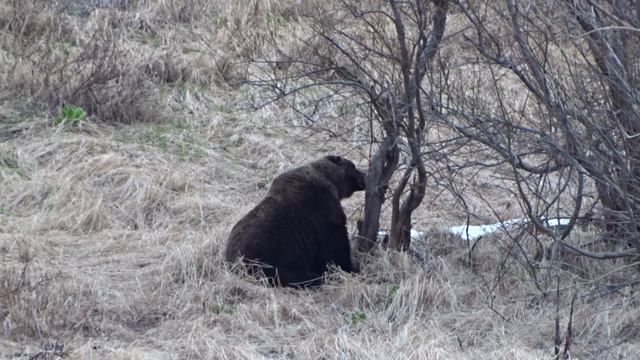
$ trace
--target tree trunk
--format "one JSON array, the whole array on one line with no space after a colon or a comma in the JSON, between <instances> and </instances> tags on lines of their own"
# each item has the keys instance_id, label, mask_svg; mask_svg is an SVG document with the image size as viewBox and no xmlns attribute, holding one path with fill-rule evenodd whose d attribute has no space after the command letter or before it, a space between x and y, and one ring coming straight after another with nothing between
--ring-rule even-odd
<instances>
[{"instance_id":1,"label":"tree trunk","mask_svg":"<svg viewBox=\"0 0 640 360\"><path fill-rule=\"evenodd\" d=\"M389 181L398 164L399 152L397 145L397 137L393 134L388 134L384 141L377 150L370 163L366 180L364 217L359 225L357 246L360 251L366 252L370 250L376 243L379 227L379 221L383 204Z\"/></svg>"}]
</instances>

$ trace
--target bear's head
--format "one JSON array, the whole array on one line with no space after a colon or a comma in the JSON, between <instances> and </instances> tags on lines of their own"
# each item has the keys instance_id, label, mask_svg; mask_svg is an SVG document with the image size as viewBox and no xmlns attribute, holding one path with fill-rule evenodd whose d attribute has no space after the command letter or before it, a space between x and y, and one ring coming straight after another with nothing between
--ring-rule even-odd
<instances>
[{"instance_id":1,"label":"bear's head","mask_svg":"<svg viewBox=\"0 0 640 360\"><path fill-rule=\"evenodd\" d=\"M352 162L339 156L329 155L320 160L329 163L324 169L325 174L332 182L338 191L338 195L342 199L350 197L355 191L365 190L365 180L366 174L356 168Z\"/></svg>"}]
</instances>

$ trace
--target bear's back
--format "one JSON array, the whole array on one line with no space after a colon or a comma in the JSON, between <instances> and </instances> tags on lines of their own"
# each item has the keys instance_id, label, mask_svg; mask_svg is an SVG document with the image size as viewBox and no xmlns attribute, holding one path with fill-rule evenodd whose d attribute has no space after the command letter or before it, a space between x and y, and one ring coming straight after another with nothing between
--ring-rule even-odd
<instances>
[{"instance_id":1,"label":"bear's back","mask_svg":"<svg viewBox=\"0 0 640 360\"><path fill-rule=\"evenodd\" d=\"M293 258L317 251L325 230L324 224L329 222L338 223L344 222L346 218L339 201L330 191L319 184L295 182L296 186L291 186L293 182L284 179L272 187L266 197L236 223L229 236L225 257L226 261L234 261L240 256L253 260L285 262L289 260L283 258L285 254Z\"/></svg>"}]
</instances>

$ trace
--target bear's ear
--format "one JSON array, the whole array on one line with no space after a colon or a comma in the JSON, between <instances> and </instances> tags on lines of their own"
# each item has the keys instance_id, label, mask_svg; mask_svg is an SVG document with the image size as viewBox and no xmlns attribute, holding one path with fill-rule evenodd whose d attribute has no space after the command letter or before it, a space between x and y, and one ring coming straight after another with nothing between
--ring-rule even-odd
<instances>
[{"instance_id":1,"label":"bear's ear","mask_svg":"<svg viewBox=\"0 0 640 360\"><path fill-rule=\"evenodd\" d=\"M340 164L344 161L343 160L340 156L333 155L329 155L325 157L327 158L327 159L336 164Z\"/></svg>"}]
</instances>

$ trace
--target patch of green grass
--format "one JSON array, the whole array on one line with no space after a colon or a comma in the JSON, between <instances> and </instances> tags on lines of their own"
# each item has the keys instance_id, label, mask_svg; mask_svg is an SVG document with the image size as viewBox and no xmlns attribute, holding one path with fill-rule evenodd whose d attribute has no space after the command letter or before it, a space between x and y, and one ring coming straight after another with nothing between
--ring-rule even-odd
<instances>
[{"instance_id":1,"label":"patch of green grass","mask_svg":"<svg viewBox=\"0 0 640 360\"><path fill-rule=\"evenodd\" d=\"M354 325L365 320L366 320L367 316L366 315L362 310L357 309L353 311L350 316L350 321L351 325Z\"/></svg>"},{"instance_id":2,"label":"patch of green grass","mask_svg":"<svg viewBox=\"0 0 640 360\"><path fill-rule=\"evenodd\" d=\"M190 132L188 132L183 134L183 138L179 145L179 151L178 153L181 160L186 160L196 158L200 158L204 157L205 152L201 146L197 144L196 140Z\"/></svg>"},{"instance_id":3,"label":"patch of green grass","mask_svg":"<svg viewBox=\"0 0 640 360\"><path fill-rule=\"evenodd\" d=\"M158 126L153 126L150 133L145 137L150 145L157 147L164 151L167 151L169 142L169 135L166 131L164 127Z\"/></svg>"},{"instance_id":4,"label":"patch of green grass","mask_svg":"<svg viewBox=\"0 0 640 360\"><path fill-rule=\"evenodd\" d=\"M385 304L386 307L390 306L396 297L397 293L400 288L400 284L392 284L389 288L386 299Z\"/></svg>"},{"instance_id":5,"label":"patch of green grass","mask_svg":"<svg viewBox=\"0 0 640 360\"><path fill-rule=\"evenodd\" d=\"M15 174L24 179L29 179L29 176L26 170L20 167L16 159L9 154L0 153L0 183L4 182L5 175L10 174Z\"/></svg>"},{"instance_id":6,"label":"patch of green grass","mask_svg":"<svg viewBox=\"0 0 640 360\"><path fill-rule=\"evenodd\" d=\"M15 117L10 117L6 118L3 122L4 123L3 125L7 127L6 128L10 129L30 119L29 117L25 117L17 116Z\"/></svg>"},{"instance_id":7,"label":"patch of green grass","mask_svg":"<svg viewBox=\"0 0 640 360\"><path fill-rule=\"evenodd\" d=\"M199 49L190 47L186 47L182 49L182 53L185 54L202 53L204 52Z\"/></svg>"},{"instance_id":8,"label":"patch of green grass","mask_svg":"<svg viewBox=\"0 0 640 360\"><path fill-rule=\"evenodd\" d=\"M53 120L54 126L70 126L72 127L77 126L86 119L87 115L86 111L81 107L72 105L68 105L64 104L61 108L58 115Z\"/></svg>"},{"instance_id":9,"label":"patch of green grass","mask_svg":"<svg viewBox=\"0 0 640 360\"><path fill-rule=\"evenodd\" d=\"M226 28L229 26L229 22L230 23L228 18L222 15L218 15L214 20L215 23L217 27L222 28Z\"/></svg>"},{"instance_id":10,"label":"patch of green grass","mask_svg":"<svg viewBox=\"0 0 640 360\"><path fill-rule=\"evenodd\" d=\"M220 113L229 114L233 112L234 110L232 107L227 104L217 104L213 106L213 110L216 112Z\"/></svg>"},{"instance_id":11,"label":"patch of green grass","mask_svg":"<svg viewBox=\"0 0 640 360\"><path fill-rule=\"evenodd\" d=\"M211 311L215 314L217 315L222 314L230 315L234 313L234 309L230 306L222 304L223 305L216 305L212 306Z\"/></svg>"},{"instance_id":12,"label":"patch of green grass","mask_svg":"<svg viewBox=\"0 0 640 360\"><path fill-rule=\"evenodd\" d=\"M7 224L8 220L9 213L8 209L5 208L0 206L0 225L4 225Z\"/></svg>"},{"instance_id":13,"label":"patch of green grass","mask_svg":"<svg viewBox=\"0 0 640 360\"><path fill-rule=\"evenodd\" d=\"M271 31L276 31L282 27L285 22L285 20L281 15L277 14L268 14L266 18L267 22Z\"/></svg>"},{"instance_id":14,"label":"patch of green grass","mask_svg":"<svg viewBox=\"0 0 640 360\"><path fill-rule=\"evenodd\" d=\"M56 47L59 52L66 58L69 57L75 46L72 43L64 41L62 42L57 43Z\"/></svg>"},{"instance_id":15,"label":"patch of green grass","mask_svg":"<svg viewBox=\"0 0 640 360\"><path fill-rule=\"evenodd\" d=\"M176 154L182 160L198 159L204 156L205 152L203 147L198 141L191 126L183 120L178 119L173 121L152 126L140 139L142 145L151 145L163 151Z\"/></svg>"},{"instance_id":16,"label":"patch of green grass","mask_svg":"<svg viewBox=\"0 0 640 360\"><path fill-rule=\"evenodd\" d=\"M176 100L180 103L184 103L187 100L191 93L191 87L185 82L181 83L177 88Z\"/></svg>"},{"instance_id":17,"label":"patch of green grass","mask_svg":"<svg viewBox=\"0 0 640 360\"><path fill-rule=\"evenodd\" d=\"M132 37L142 44L147 45L153 47L162 47L162 39L158 32L145 28L141 29L138 29L132 32Z\"/></svg>"},{"instance_id":18,"label":"patch of green grass","mask_svg":"<svg viewBox=\"0 0 640 360\"><path fill-rule=\"evenodd\" d=\"M0 154L0 167L11 169L18 169L19 167L17 160L10 156L7 156Z\"/></svg>"}]
</instances>

